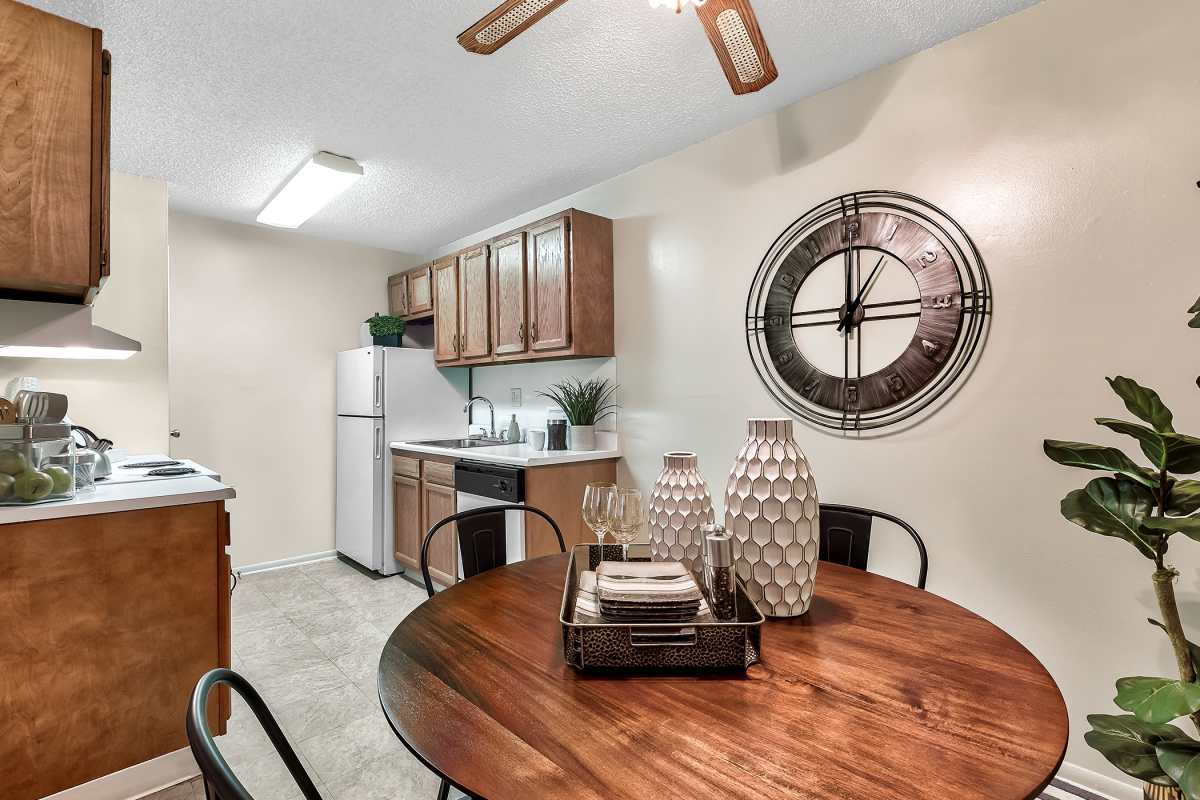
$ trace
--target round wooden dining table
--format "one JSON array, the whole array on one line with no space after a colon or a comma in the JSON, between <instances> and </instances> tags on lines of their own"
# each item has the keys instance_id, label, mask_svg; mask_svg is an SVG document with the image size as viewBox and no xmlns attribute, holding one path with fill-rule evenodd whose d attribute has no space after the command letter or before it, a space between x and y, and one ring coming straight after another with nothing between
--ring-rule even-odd
<instances>
[{"instance_id":1,"label":"round wooden dining table","mask_svg":"<svg viewBox=\"0 0 1200 800\"><path fill-rule=\"evenodd\" d=\"M743 673L580 673L565 663L559 613L569 556L553 555L490 570L439 593L413 611L392 633L382 653L377 683L382 707L394 731L420 762L470 795L491 800L553 800L571 798L804 798L808 800L972 800L1025 800L1038 796L1060 766L1067 742L1067 712L1060 691L1041 663L1009 635L976 614L931 593L851 568L821 563L811 610L801 618L767 620L762 629L762 660Z\"/></svg>"}]
</instances>

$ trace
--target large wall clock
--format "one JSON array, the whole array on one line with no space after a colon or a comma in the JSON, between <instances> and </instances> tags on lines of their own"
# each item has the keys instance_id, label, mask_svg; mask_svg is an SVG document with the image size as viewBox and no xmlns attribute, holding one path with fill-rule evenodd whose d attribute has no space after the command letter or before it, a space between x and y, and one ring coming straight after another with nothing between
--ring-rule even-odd
<instances>
[{"instance_id":1,"label":"large wall clock","mask_svg":"<svg viewBox=\"0 0 1200 800\"><path fill-rule=\"evenodd\" d=\"M941 210L918 198L891 191L864 191L837 197L812 209L781 234L760 263L749 293L746 310L748 348L757 371L769 391L786 409L816 425L843 431L871 431L899 423L914 423L935 409L969 371L985 337L992 307L989 279L981 257L965 231Z\"/></svg>"}]
</instances>

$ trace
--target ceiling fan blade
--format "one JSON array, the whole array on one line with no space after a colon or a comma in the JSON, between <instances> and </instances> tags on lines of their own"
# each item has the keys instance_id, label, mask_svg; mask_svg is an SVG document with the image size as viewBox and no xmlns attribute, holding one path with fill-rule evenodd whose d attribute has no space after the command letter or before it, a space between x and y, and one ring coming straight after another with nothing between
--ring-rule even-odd
<instances>
[{"instance_id":1,"label":"ceiling fan blade","mask_svg":"<svg viewBox=\"0 0 1200 800\"><path fill-rule=\"evenodd\" d=\"M705 4L695 8L734 93L739 95L758 91L778 78L778 73L749 0L708 0Z\"/></svg>"},{"instance_id":2,"label":"ceiling fan blade","mask_svg":"<svg viewBox=\"0 0 1200 800\"><path fill-rule=\"evenodd\" d=\"M479 54L491 54L544 17L565 3L568 0L506 0L457 37L458 42L468 51Z\"/></svg>"}]
</instances>

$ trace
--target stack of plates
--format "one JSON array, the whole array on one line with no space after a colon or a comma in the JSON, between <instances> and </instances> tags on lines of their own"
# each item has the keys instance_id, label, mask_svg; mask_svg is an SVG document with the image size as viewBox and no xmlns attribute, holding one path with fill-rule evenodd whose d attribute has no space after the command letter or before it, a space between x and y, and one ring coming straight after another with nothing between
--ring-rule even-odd
<instances>
[{"instance_id":1,"label":"stack of plates","mask_svg":"<svg viewBox=\"0 0 1200 800\"><path fill-rule=\"evenodd\" d=\"M600 613L607 621L621 623L666 623L691 621L702 611L703 599L700 589L689 570L680 562L601 562L596 571L596 594Z\"/></svg>"}]
</instances>

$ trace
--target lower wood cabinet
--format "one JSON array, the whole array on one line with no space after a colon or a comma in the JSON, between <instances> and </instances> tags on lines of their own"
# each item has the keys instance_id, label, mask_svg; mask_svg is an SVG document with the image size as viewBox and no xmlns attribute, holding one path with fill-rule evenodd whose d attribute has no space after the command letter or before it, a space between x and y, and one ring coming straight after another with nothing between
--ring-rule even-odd
<instances>
[{"instance_id":1,"label":"lower wood cabinet","mask_svg":"<svg viewBox=\"0 0 1200 800\"><path fill-rule=\"evenodd\" d=\"M0 799L35 800L188 746L184 718L195 682L210 669L230 666L229 524L222 501L0 525L4 554L0 561L0 677ZM229 689L221 686L209 697L208 722L216 734L224 733L230 713Z\"/></svg>"},{"instance_id":2,"label":"lower wood cabinet","mask_svg":"<svg viewBox=\"0 0 1200 800\"><path fill-rule=\"evenodd\" d=\"M393 516L395 559L416 577L420 578L420 553L423 542L430 528L440 520L457 512L457 505L453 479L453 463L393 453ZM451 525L448 530L440 530L430 547L429 556L430 574L435 583L447 586L455 582L458 572L457 539L455 527Z\"/></svg>"}]
</instances>

